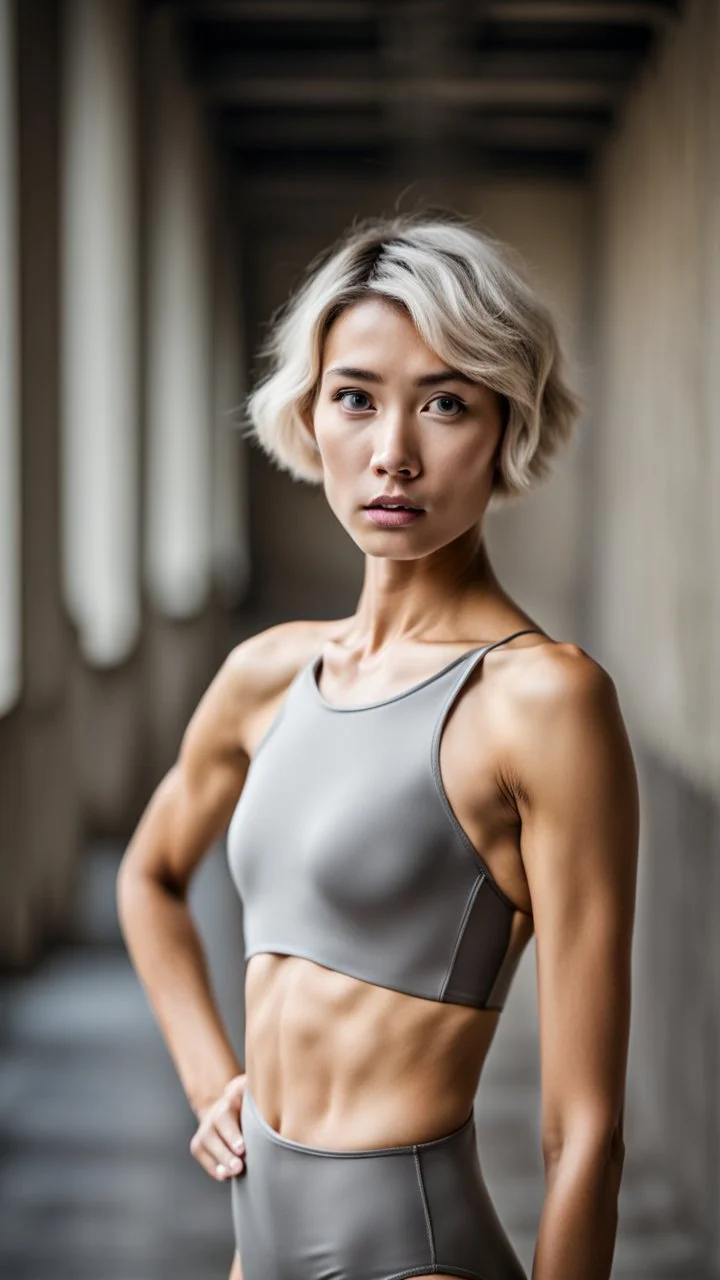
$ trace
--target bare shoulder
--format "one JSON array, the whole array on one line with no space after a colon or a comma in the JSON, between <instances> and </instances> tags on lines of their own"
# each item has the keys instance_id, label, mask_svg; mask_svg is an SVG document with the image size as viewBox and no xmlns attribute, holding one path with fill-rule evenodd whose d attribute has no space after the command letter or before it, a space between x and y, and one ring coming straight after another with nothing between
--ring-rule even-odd
<instances>
[{"instance_id":1,"label":"bare shoulder","mask_svg":"<svg viewBox=\"0 0 720 1280\"><path fill-rule=\"evenodd\" d=\"M247 694L255 693L261 700L271 696L289 684L302 667L315 655L337 627L337 623L313 620L290 620L270 626L243 639L228 654L224 664L227 682Z\"/></svg>"},{"instance_id":2,"label":"bare shoulder","mask_svg":"<svg viewBox=\"0 0 720 1280\"><path fill-rule=\"evenodd\" d=\"M575 643L548 639L543 643L526 646L516 651L523 659L513 666L513 677L507 681L507 695L517 701L518 706L534 717L554 716L559 712L582 715L593 705L613 704L617 702L617 691L611 675L601 664Z\"/></svg>"},{"instance_id":3,"label":"bare shoulder","mask_svg":"<svg viewBox=\"0 0 720 1280\"><path fill-rule=\"evenodd\" d=\"M271 686L293 676L309 655L316 631L321 624L312 621L290 620L272 625L248 636L236 644L228 654L224 664L229 680L247 684L249 677L254 681L259 680Z\"/></svg>"},{"instance_id":4,"label":"bare shoulder","mask_svg":"<svg viewBox=\"0 0 720 1280\"><path fill-rule=\"evenodd\" d=\"M523 792L528 800L546 784L563 786L584 773L610 766L631 776L634 772L629 741L614 680L605 668L576 643L549 641L522 649L522 660L505 673L502 690L502 704L505 717L506 741L523 781Z\"/></svg>"},{"instance_id":5,"label":"bare shoulder","mask_svg":"<svg viewBox=\"0 0 720 1280\"><path fill-rule=\"evenodd\" d=\"M243 639L228 654L218 675L223 697L232 709L233 718L240 734L244 737L244 727L279 699L298 673L319 651L324 643L336 633L339 623L320 620L290 620L270 626Z\"/></svg>"},{"instance_id":6,"label":"bare shoulder","mask_svg":"<svg viewBox=\"0 0 720 1280\"><path fill-rule=\"evenodd\" d=\"M333 624L313 621L293 620L273 625L242 640L229 651L200 700L184 732L179 761L187 771L200 772L222 761L235 770L243 768L250 753L246 743L257 735L255 725L282 694L302 666L322 644Z\"/></svg>"}]
</instances>

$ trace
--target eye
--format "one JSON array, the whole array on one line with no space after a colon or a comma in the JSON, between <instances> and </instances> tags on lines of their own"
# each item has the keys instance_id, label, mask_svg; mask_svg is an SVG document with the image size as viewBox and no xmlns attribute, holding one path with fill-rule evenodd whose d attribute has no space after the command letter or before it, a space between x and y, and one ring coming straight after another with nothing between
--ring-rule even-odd
<instances>
[{"instance_id":1,"label":"eye","mask_svg":"<svg viewBox=\"0 0 720 1280\"><path fill-rule=\"evenodd\" d=\"M434 398L430 403L439 403L445 406L450 405L450 407L457 406L457 414L464 412L466 405L459 397L447 394L443 394ZM456 416L453 412L447 412L442 408L439 416Z\"/></svg>"},{"instance_id":2,"label":"eye","mask_svg":"<svg viewBox=\"0 0 720 1280\"><path fill-rule=\"evenodd\" d=\"M362 400L369 401L367 394L359 390L349 389L344 389L334 393L332 397L332 401L338 401L351 411L362 411L370 406L359 404L346 404L345 397L358 398Z\"/></svg>"}]
</instances>

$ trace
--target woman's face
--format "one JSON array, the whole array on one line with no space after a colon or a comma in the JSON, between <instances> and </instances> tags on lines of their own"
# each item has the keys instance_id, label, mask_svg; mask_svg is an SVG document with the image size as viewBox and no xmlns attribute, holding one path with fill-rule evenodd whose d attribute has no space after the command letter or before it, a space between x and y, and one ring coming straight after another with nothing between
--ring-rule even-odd
<instances>
[{"instance_id":1,"label":"woman's face","mask_svg":"<svg viewBox=\"0 0 720 1280\"><path fill-rule=\"evenodd\" d=\"M323 464L325 493L332 510L358 546L371 555L409 560L445 546L481 522L491 493L494 464L502 432L502 410L496 393L452 370L422 341L406 311L381 300L368 297L345 310L332 325L325 342L321 374L311 425ZM378 495L400 493L423 511L416 516L367 509Z\"/></svg>"}]
</instances>

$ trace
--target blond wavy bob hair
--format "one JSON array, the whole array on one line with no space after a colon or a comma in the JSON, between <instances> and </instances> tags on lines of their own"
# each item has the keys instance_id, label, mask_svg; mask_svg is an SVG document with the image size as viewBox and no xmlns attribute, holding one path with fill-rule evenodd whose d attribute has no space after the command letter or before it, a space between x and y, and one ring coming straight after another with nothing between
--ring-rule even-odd
<instances>
[{"instance_id":1,"label":"blond wavy bob hair","mask_svg":"<svg viewBox=\"0 0 720 1280\"><path fill-rule=\"evenodd\" d=\"M582 403L564 381L559 337L550 309L538 298L507 249L452 211L401 214L358 221L310 263L296 288L271 318L268 335L258 355L269 362L269 370L246 399L247 431L278 466L297 479L320 484L324 473L317 447L303 420L312 413L321 375L324 341L332 324L344 310L366 297L378 297L405 309L425 344L449 365L498 393L504 410L504 430L491 493L491 506L525 493L549 471L549 459L570 436Z\"/></svg>"}]
</instances>

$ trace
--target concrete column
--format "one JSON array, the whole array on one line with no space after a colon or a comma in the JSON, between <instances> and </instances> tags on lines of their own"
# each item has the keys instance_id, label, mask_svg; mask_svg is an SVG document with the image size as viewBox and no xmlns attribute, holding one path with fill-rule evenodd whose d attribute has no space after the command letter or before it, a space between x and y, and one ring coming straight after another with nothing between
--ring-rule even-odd
<instances>
[{"instance_id":1,"label":"concrete column","mask_svg":"<svg viewBox=\"0 0 720 1280\"><path fill-rule=\"evenodd\" d=\"M18 199L19 388L21 432L21 536L23 697L9 727L11 737L2 740L3 787L0 801L3 847L0 853L0 936L3 962L19 966L34 959L47 939L65 933L72 914L79 836L79 814L68 681L72 658L72 634L61 602L59 553L58 360L58 10L52 0L25 0L15 6L18 127L18 182L9 192Z\"/></svg>"},{"instance_id":2,"label":"concrete column","mask_svg":"<svg viewBox=\"0 0 720 1280\"><path fill-rule=\"evenodd\" d=\"M214 426L213 459L213 556L214 576L221 602L232 608L241 603L249 584L250 572L250 543L248 503L247 444L238 428L242 420L242 401L246 390L245 337L242 311L240 258L237 233L232 224L228 205L223 201L219 216L215 257L215 317L213 379L213 422Z\"/></svg>"},{"instance_id":3,"label":"concrete column","mask_svg":"<svg viewBox=\"0 0 720 1280\"><path fill-rule=\"evenodd\" d=\"M0 792L0 937L4 939L0 960L7 963L21 953L28 945L28 924L24 882L20 882L22 823L19 781L20 716L17 708L22 679L21 510L19 323L17 255L19 251L16 61L14 7L10 0L0 0L0 772L3 782Z\"/></svg>"},{"instance_id":4,"label":"concrete column","mask_svg":"<svg viewBox=\"0 0 720 1280\"><path fill-rule=\"evenodd\" d=\"M62 413L63 581L65 600L77 629L81 662L76 663L73 698L78 728L78 772L88 828L93 834L122 834L138 804L138 761L143 731L141 665L138 649L141 627L140 563L139 559L141 402L139 360L142 339L139 300L139 210L137 0L70 0L63 6L62 147Z\"/></svg>"},{"instance_id":5,"label":"concrete column","mask_svg":"<svg viewBox=\"0 0 720 1280\"><path fill-rule=\"evenodd\" d=\"M209 138L200 106L184 81L170 13L165 9L152 16L154 77L149 203L149 274L147 512L146 576L152 604L166 617L182 620L197 616L209 600L212 566L211 467L212 382L211 361L212 312L210 238Z\"/></svg>"},{"instance_id":6,"label":"concrete column","mask_svg":"<svg viewBox=\"0 0 720 1280\"><path fill-rule=\"evenodd\" d=\"M17 110L16 105L14 14L10 0L0 0L0 308L0 491L0 716L5 715L18 701L21 685L20 509L20 460L18 342L19 317L17 268L18 232Z\"/></svg>"},{"instance_id":7,"label":"concrete column","mask_svg":"<svg viewBox=\"0 0 720 1280\"><path fill-rule=\"evenodd\" d=\"M202 101L186 81L172 7L158 6L147 13L145 112L153 126L146 140L147 204L147 313L145 499L143 564L150 618L147 679L149 732L153 747L152 774L165 770L174 759L187 720L212 674L214 651L212 603L213 547L212 481L213 413L212 335L213 331L212 246L214 199L214 151Z\"/></svg>"},{"instance_id":8,"label":"concrete column","mask_svg":"<svg viewBox=\"0 0 720 1280\"><path fill-rule=\"evenodd\" d=\"M138 451L137 267L135 105L131 0L69 0L64 7L63 137L63 311L62 315L63 397L62 465L63 497L63 573L66 597L77 628L81 652L91 665L109 668L126 659L139 637L140 597L137 555L138 527Z\"/></svg>"}]
</instances>

